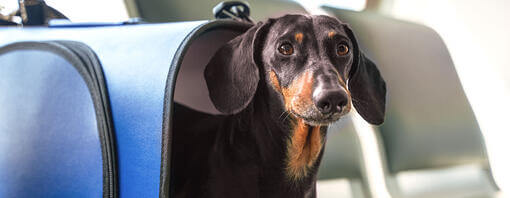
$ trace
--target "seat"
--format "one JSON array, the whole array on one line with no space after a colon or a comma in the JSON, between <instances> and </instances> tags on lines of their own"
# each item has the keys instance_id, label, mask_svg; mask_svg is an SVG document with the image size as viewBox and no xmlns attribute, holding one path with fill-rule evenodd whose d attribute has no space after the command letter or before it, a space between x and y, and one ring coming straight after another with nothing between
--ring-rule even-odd
<instances>
[{"instance_id":1,"label":"seat","mask_svg":"<svg viewBox=\"0 0 510 198\"><path fill-rule=\"evenodd\" d=\"M163 1L155 0L138 0L136 3L137 10L140 17L147 21L152 22L184 21L197 20L204 20L213 19L212 8L223 0L194 1L182 0ZM295 2L278 0L257 0L255 1L249 1L251 16L255 21L263 20L268 17L275 17L283 14L296 13L306 13L305 9Z\"/></svg>"},{"instance_id":2,"label":"seat","mask_svg":"<svg viewBox=\"0 0 510 198\"><path fill-rule=\"evenodd\" d=\"M358 198L369 197L369 191L363 166L362 152L357 134L350 115L349 115L329 126L327 135L326 144L322 161L319 169L317 189L318 197L323 198L330 198L347 197Z\"/></svg>"},{"instance_id":3,"label":"seat","mask_svg":"<svg viewBox=\"0 0 510 198\"><path fill-rule=\"evenodd\" d=\"M382 146L387 185L390 194L395 197L493 197L498 189L492 176L481 131L465 94L446 46L437 33L431 29L424 26L394 19L370 12L355 12L326 7L322 8L353 27L361 47L376 63L386 81L389 95L385 123L376 129L379 142Z\"/></svg>"}]
</instances>

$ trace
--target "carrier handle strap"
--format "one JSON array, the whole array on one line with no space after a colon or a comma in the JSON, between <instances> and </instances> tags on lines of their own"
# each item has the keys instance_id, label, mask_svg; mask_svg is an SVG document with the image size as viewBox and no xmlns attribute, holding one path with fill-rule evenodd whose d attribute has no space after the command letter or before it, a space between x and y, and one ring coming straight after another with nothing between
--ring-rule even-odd
<instances>
[{"instance_id":1,"label":"carrier handle strap","mask_svg":"<svg viewBox=\"0 0 510 198\"><path fill-rule=\"evenodd\" d=\"M250 17L250 12L249 5L247 2L237 1L223 1L214 7L213 10L214 17L217 19L230 19L248 22L253 24L253 20Z\"/></svg>"}]
</instances>

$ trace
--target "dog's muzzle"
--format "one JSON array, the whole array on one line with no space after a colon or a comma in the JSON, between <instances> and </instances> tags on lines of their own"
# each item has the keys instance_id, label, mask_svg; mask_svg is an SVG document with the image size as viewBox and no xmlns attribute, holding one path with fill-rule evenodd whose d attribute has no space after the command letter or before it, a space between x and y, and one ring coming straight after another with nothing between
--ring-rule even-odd
<instances>
[{"instance_id":1,"label":"dog's muzzle","mask_svg":"<svg viewBox=\"0 0 510 198\"><path fill-rule=\"evenodd\" d=\"M349 112L351 107L351 102L350 96L346 88L341 85L339 78L334 72L328 72L317 75L317 80L315 83L314 90L312 96L312 101L315 108L315 113L311 116L315 122L314 124L325 125L333 122L338 120L342 116Z\"/></svg>"}]
</instances>

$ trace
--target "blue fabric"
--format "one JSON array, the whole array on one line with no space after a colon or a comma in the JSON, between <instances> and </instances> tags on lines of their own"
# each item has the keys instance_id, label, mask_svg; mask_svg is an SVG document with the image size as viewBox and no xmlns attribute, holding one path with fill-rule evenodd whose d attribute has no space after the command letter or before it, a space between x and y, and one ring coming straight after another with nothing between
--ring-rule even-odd
<instances>
[{"instance_id":1,"label":"blue fabric","mask_svg":"<svg viewBox=\"0 0 510 198\"><path fill-rule=\"evenodd\" d=\"M184 38L194 29L207 21L190 22L99 27L89 28L27 28L23 29L15 28L0 28L0 46L17 41L58 40L73 40L82 42L90 46L97 54L103 66L110 99L115 130L118 158L120 197L157 197L159 192L161 152L162 120L166 79L175 53Z\"/></svg>"},{"instance_id":2,"label":"blue fabric","mask_svg":"<svg viewBox=\"0 0 510 198\"><path fill-rule=\"evenodd\" d=\"M85 82L75 68L63 58L53 53L35 50L21 50L0 55L0 193L0 197L101 197L103 192L101 147L93 102Z\"/></svg>"}]
</instances>

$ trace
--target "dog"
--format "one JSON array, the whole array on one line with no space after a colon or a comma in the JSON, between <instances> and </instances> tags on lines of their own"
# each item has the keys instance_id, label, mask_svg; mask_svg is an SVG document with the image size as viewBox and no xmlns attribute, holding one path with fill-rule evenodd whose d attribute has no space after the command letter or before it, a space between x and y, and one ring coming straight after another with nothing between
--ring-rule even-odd
<instances>
[{"instance_id":1,"label":"dog","mask_svg":"<svg viewBox=\"0 0 510 198\"><path fill-rule=\"evenodd\" d=\"M326 142L327 126L348 113L353 106L367 122L376 125L384 122L386 85L374 63L366 57L359 47L354 34L349 26L335 18L319 15L286 15L255 24L243 34L228 42L217 51L205 68L204 74L210 97L214 105L223 115L211 115L195 111L176 103L174 107L172 163L173 172L172 185L174 197L240 197L244 198L257 197L316 197L316 176Z\"/></svg>"}]
</instances>

